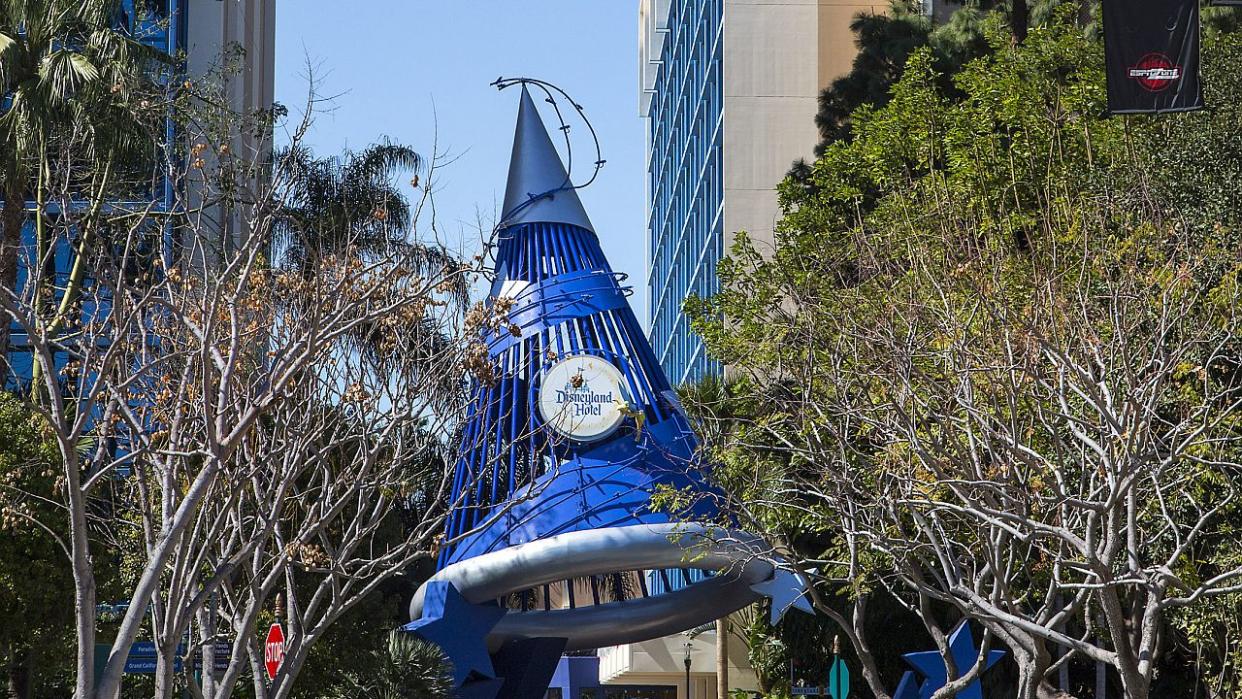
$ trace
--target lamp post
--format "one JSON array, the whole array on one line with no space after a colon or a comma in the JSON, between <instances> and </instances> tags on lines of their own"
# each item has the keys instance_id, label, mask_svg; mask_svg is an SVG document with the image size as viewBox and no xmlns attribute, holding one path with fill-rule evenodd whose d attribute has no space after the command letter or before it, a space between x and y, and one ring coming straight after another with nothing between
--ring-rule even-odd
<instances>
[{"instance_id":1,"label":"lamp post","mask_svg":"<svg viewBox=\"0 0 1242 699\"><path fill-rule=\"evenodd\" d=\"M686 699L691 699L691 678L690 674L692 662L691 654L693 649L692 643L688 641L683 644L684 650L684 664L686 676L685 681L685 689Z\"/></svg>"}]
</instances>

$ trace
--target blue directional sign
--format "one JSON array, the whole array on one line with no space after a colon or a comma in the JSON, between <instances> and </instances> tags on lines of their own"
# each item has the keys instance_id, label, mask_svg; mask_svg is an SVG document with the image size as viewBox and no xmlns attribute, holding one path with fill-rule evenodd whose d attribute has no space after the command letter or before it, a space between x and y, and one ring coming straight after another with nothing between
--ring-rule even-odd
<instances>
[{"instance_id":1,"label":"blue directional sign","mask_svg":"<svg viewBox=\"0 0 1242 699\"><path fill-rule=\"evenodd\" d=\"M232 650L232 644L227 641L216 641L214 645L213 667L213 671L218 673L225 672L228 668Z\"/></svg>"},{"instance_id":2,"label":"blue directional sign","mask_svg":"<svg viewBox=\"0 0 1242 699\"><path fill-rule=\"evenodd\" d=\"M157 670L157 658L154 656L131 656L127 658L124 668L124 673L129 674L155 674ZM174 661L174 672L181 672L179 659Z\"/></svg>"},{"instance_id":3,"label":"blue directional sign","mask_svg":"<svg viewBox=\"0 0 1242 699\"><path fill-rule=\"evenodd\" d=\"M123 673L132 674L156 674L158 662L153 643L143 643L141 649L137 643L126 660ZM183 668L180 651L173 660L173 673L181 673Z\"/></svg>"},{"instance_id":4,"label":"blue directional sign","mask_svg":"<svg viewBox=\"0 0 1242 699\"><path fill-rule=\"evenodd\" d=\"M130 652L127 657L124 672L128 674L156 674L157 658L156 643L149 641L140 641L132 644ZM214 649L213 671L220 672L227 670L232 647L228 641L216 641ZM185 644L178 644L173 661L173 673L180 673L184 670L183 659L186 653ZM202 665L201 653L196 651L193 660L194 669L200 669Z\"/></svg>"}]
</instances>

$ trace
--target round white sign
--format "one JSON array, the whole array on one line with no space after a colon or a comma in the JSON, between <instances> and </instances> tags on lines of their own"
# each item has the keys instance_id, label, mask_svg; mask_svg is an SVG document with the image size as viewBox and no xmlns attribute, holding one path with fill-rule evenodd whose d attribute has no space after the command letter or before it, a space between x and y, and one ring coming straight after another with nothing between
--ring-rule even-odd
<instances>
[{"instance_id":1,"label":"round white sign","mask_svg":"<svg viewBox=\"0 0 1242 699\"><path fill-rule=\"evenodd\" d=\"M589 355L578 355L561 360L546 370L543 377L538 400L540 413L544 421L555 430L570 438L580 441L593 441L606 436L618 427L625 417L623 410L628 404L624 395L624 377L616 367L604 359Z\"/></svg>"}]
</instances>

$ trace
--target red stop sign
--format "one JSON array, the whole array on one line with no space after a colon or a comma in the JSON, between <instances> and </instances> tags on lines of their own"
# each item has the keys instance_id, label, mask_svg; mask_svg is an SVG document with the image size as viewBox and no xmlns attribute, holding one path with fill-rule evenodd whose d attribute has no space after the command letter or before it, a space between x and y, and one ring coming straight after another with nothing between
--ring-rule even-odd
<instances>
[{"instance_id":1,"label":"red stop sign","mask_svg":"<svg viewBox=\"0 0 1242 699\"><path fill-rule=\"evenodd\" d=\"M282 628L279 623L273 623L269 629L265 643L265 665L269 680L274 680L284 659L285 651L285 637Z\"/></svg>"}]
</instances>

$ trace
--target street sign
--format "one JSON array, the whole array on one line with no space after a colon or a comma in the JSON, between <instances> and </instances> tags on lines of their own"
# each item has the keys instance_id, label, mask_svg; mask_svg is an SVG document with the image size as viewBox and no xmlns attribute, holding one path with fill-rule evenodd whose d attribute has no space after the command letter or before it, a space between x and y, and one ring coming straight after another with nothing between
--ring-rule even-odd
<instances>
[{"instance_id":1,"label":"street sign","mask_svg":"<svg viewBox=\"0 0 1242 699\"><path fill-rule=\"evenodd\" d=\"M157 655L156 644L152 641L137 641L131 644L130 655L147 656L155 657Z\"/></svg>"},{"instance_id":2,"label":"street sign","mask_svg":"<svg viewBox=\"0 0 1242 699\"><path fill-rule=\"evenodd\" d=\"M132 644L124 666L123 672L127 674L155 674L157 667L157 654L155 642L140 641ZM173 673L182 673L182 657L185 651L184 644L179 644L173 658Z\"/></svg>"},{"instance_id":3,"label":"street sign","mask_svg":"<svg viewBox=\"0 0 1242 699\"><path fill-rule=\"evenodd\" d=\"M133 642L124 667L124 672L128 674L156 674L157 654L155 643L148 641ZM214 655L213 670L217 673L222 673L228 669L232 648L231 642L224 640L214 641ZM185 644L178 644L173 659L173 672L180 674L183 670L183 658L186 654ZM202 669L202 654L199 649L195 649L192 657L194 670ZM104 644L105 653L112 646ZM280 656L283 658L283 649Z\"/></svg>"},{"instance_id":4,"label":"street sign","mask_svg":"<svg viewBox=\"0 0 1242 699\"><path fill-rule=\"evenodd\" d=\"M227 641L215 641L213 651L213 672L220 673L227 671L231 657L232 649L232 644Z\"/></svg>"},{"instance_id":5,"label":"street sign","mask_svg":"<svg viewBox=\"0 0 1242 699\"><path fill-rule=\"evenodd\" d=\"M274 680L284 659L285 649L285 637L282 628L279 623L273 623L269 629L265 643L265 665L269 680Z\"/></svg>"},{"instance_id":6,"label":"street sign","mask_svg":"<svg viewBox=\"0 0 1242 699\"><path fill-rule=\"evenodd\" d=\"M123 672L127 674L155 674L157 667L157 661L156 657L138 656L127 657Z\"/></svg>"},{"instance_id":7,"label":"street sign","mask_svg":"<svg viewBox=\"0 0 1242 699\"><path fill-rule=\"evenodd\" d=\"M848 667L842 659L837 656L832 665L829 674L829 695L835 699L847 699L849 694L850 676Z\"/></svg>"}]
</instances>

